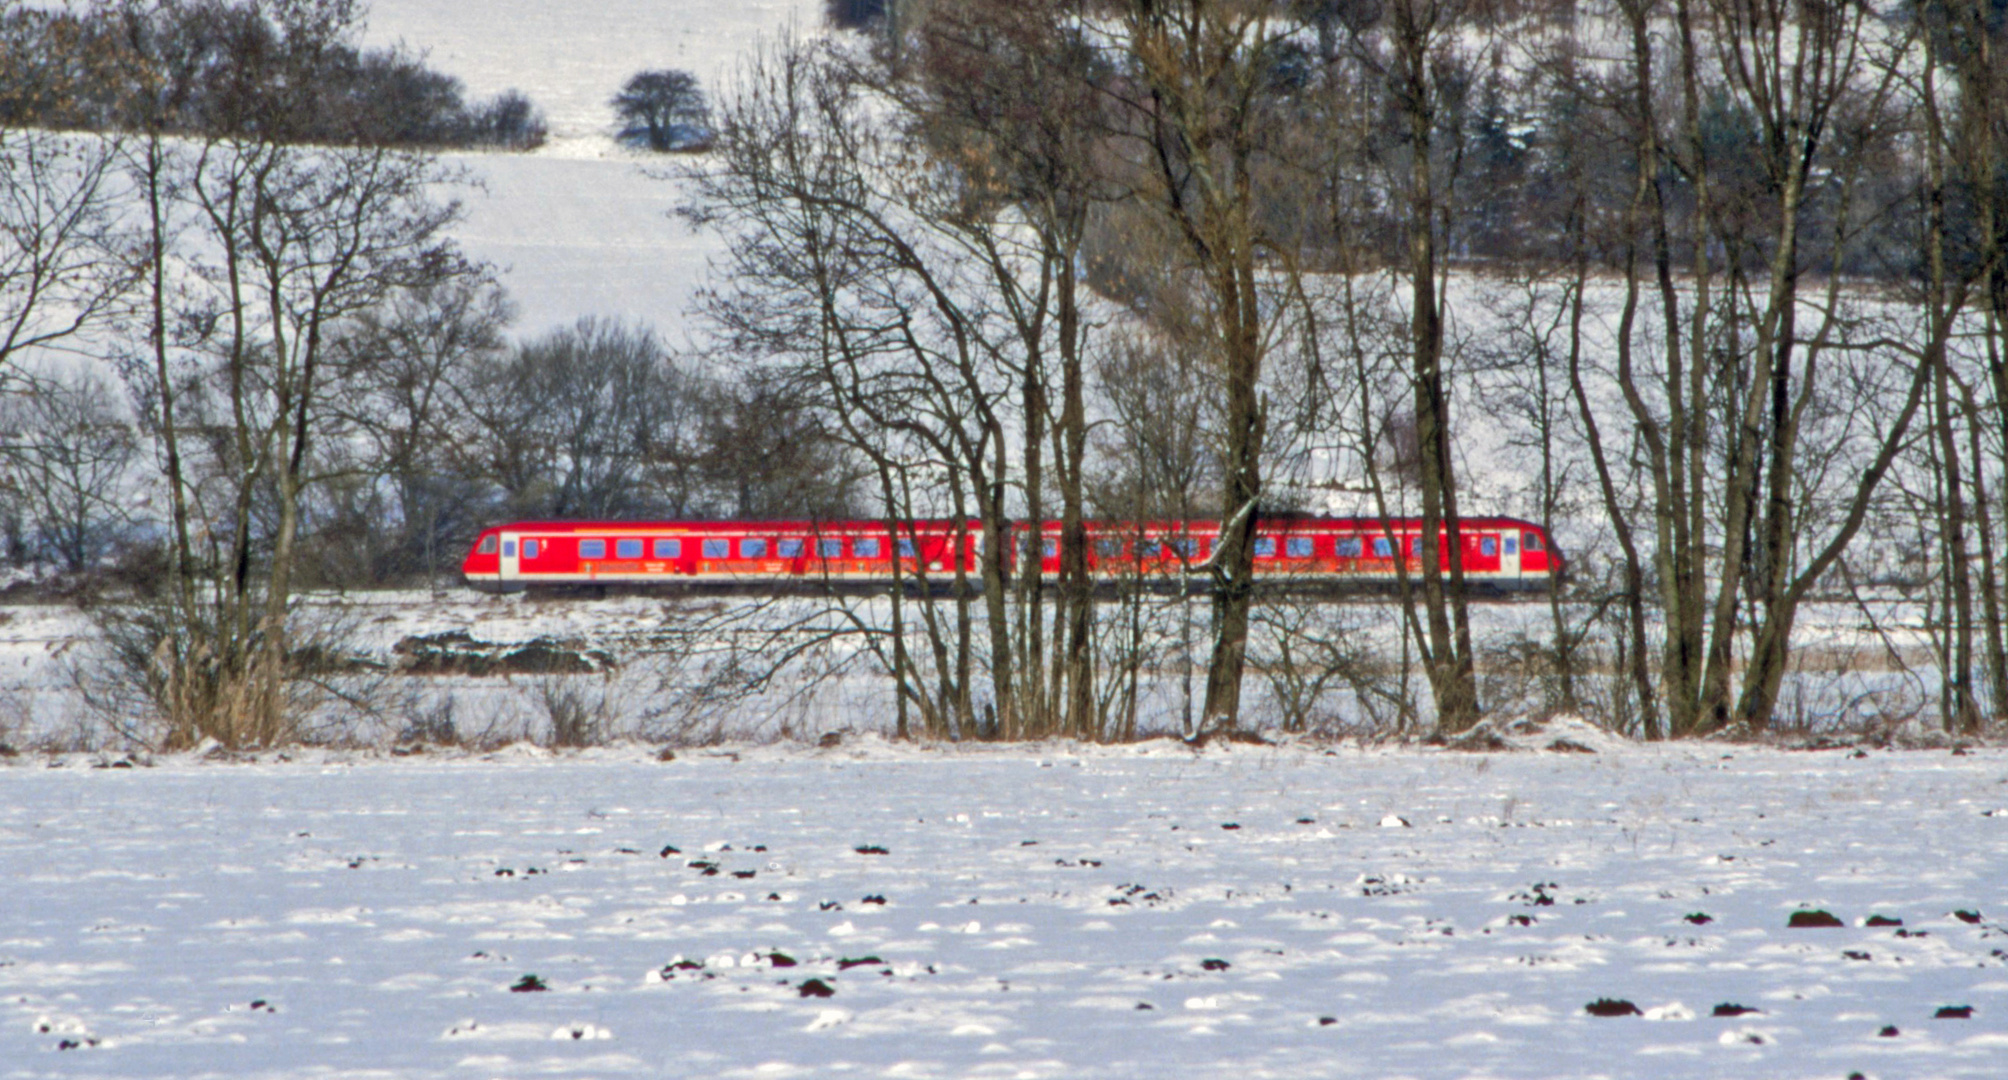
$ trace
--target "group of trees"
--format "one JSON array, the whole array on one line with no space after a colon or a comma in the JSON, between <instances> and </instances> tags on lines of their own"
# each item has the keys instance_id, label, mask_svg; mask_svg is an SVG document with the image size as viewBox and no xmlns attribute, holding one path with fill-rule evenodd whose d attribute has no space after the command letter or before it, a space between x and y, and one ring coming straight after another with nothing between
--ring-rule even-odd
<instances>
[{"instance_id":1,"label":"group of trees","mask_svg":"<svg viewBox=\"0 0 2008 1080\"><path fill-rule=\"evenodd\" d=\"M981 596L940 615L919 601L930 648L890 654L903 697L940 733L1111 732L1098 640L1117 632L1084 575L1082 515L1218 518L1224 539L1206 568L1211 640L1200 724L1231 729L1265 603L1253 590L1251 532L1259 515L1310 506L1421 516L1425 551L1395 606L1442 728L1468 727L1484 708L1465 582L1438 558L1476 502L1591 528L1563 529L1592 575L1550 609L1558 707L1583 708L1588 641L1618 670L1601 704L1612 721L1651 737L1771 723L1793 663L1793 626L1807 601L1876 578L1916 590L1942 648L1945 725L1970 732L2008 705L1997 559L2008 404L2008 176L2001 9L1982 0L1883 5L1805 0L1662 0L1521 4L1474 0L1051 0L933 5L904 0L858 18L871 36L786 42L765 51L729 95L690 217L728 238L733 258L707 313L724 341L803 394L872 472L884 513L970 515L987 534ZM1018 515L1066 521L1058 586L1009 581L998 540ZM1919 552L1900 576L1885 573L1891 550Z\"/></svg>"},{"instance_id":2,"label":"group of trees","mask_svg":"<svg viewBox=\"0 0 2008 1080\"><path fill-rule=\"evenodd\" d=\"M819 457L814 420L758 381L715 377L668 353L647 330L591 321L512 345L504 336L510 308L486 268L465 258L448 237L461 208L447 197L464 178L426 151L372 135L313 142L329 118L308 77L360 57L351 5L333 0L278 0L238 7L165 0L101 12L125 27L118 79L95 81L104 23L76 22L68 39L42 39L42 67L82 72L70 102L97 100L115 119L102 134L0 124L0 464L10 552L87 573L120 555L131 589L98 612L111 675L93 692L115 696L119 715L156 720L148 739L172 747L212 736L230 745L270 744L298 736L326 651L303 637L295 597L304 586L395 581L454 566L476 523L501 515L764 512L786 499L842 507L846 473ZM191 57L183 31L223 17L257 48ZM794 441L765 456L723 452L754 432Z\"/></svg>"},{"instance_id":3,"label":"group of trees","mask_svg":"<svg viewBox=\"0 0 2008 1080\"><path fill-rule=\"evenodd\" d=\"M541 114L527 98L512 89L488 101L468 102L457 79L429 69L421 58L398 48L362 48L355 39L363 8L358 0L190 0L170 4L128 0L100 0L75 8L10 2L0 7L0 125L108 132L162 127L166 134L254 137L288 142L419 147L474 146L527 149L541 145L547 132Z\"/></svg>"}]
</instances>

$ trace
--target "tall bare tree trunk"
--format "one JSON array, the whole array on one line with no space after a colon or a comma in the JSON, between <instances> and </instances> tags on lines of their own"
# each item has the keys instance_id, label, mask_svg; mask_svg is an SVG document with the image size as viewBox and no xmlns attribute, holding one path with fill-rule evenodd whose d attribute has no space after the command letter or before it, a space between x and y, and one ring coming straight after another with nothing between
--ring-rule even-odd
<instances>
[{"instance_id":1,"label":"tall bare tree trunk","mask_svg":"<svg viewBox=\"0 0 2008 1080\"><path fill-rule=\"evenodd\" d=\"M1279 39L1271 6L1258 0L1133 0L1126 8L1127 35L1142 81L1142 95L1129 103L1154 175L1137 190L1179 238L1207 303L1208 333L1205 349L1219 365L1224 398L1221 409L1222 524L1212 560L1214 637L1208 667L1200 723L1209 730L1237 727L1253 594L1253 535L1260 498L1266 420L1260 390L1268 324L1258 281L1257 255L1266 242L1258 225L1254 171L1265 134L1261 96L1271 49Z\"/></svg>"},{"instance_id":2,"label":"tall bare tree trunk","mask_svg":"<svg viewBox=\"0 0 2008 1080\"><path fill-rule=\"evenodd\" d=\"M1479 706L1462 559L1463 542L1451 441L1452 420L1444 370L1444 328L1439 293L1444 266L1437 239L1440 220L1447 222L1451 214L1448 184L1438 187L1438 37L1453 30L1439 21L1447 13L1436 0L1395 0L1391 5L1394 103L1407 129L1410 161L1405 219L1406 265L1410 298L1410 355L1414 413L1420 471L1422 593L1429 639L1426 666L1442 730L1459 733L1477 723Z\"/></svg>"}]
</instances>

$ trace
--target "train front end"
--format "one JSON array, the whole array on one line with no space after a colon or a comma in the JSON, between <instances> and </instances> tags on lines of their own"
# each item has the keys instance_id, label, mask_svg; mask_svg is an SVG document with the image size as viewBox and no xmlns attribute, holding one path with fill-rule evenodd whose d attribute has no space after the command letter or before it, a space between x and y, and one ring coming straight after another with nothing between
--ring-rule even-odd
<instances>
[{"instance_id":1,"label":"train front end","mask_svg":"<svg viewBox=\"0 0 2008 1080\"><path fill-rule=\"evenodd\" d=\"M505 561L513 562L515 543L513 539L505 540L500 527L483 530L475 539L462 563L461 570L464 584L475 590L492 593L520 592L524 587L522 582L514 579L514 573L505 573Z\"/></svg>"}]
</instances>

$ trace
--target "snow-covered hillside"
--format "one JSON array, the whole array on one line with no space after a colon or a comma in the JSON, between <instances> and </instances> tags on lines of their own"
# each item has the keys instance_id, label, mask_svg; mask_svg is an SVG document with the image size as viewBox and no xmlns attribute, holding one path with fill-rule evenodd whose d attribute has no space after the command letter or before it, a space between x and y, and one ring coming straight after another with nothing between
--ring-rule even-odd
<instances>
[{"instance_id":1,"label":"snow-covered hillside","mask_svg":"<svg viewBox=\"0 0 2008 1080\"><path fill-rule=\"evenodd\" d=\"M428 53L431 66L461 79L474 98L519 88L547 112L551 141L535 154L454 154L480 187L460 192L469 216L459 235L469 253L497 264L521 312L515 331L532 335L589 314L654 324L671 342L681 340L680 323L713 245L666 217L679 198L676 184L646 175L673 160L629 151L616 144L609 98L638 70L669 67L691 71L714 92L758 41L791 28L820 33L820 5L813 0L617 0L589 5L503 0L472 5L445 0L379 0L371 5L368 40L373 44L401 43Z\"/></svg>"},{"instance_id":2,"label":"snow-covered hillside","mask_svg":"<svg viewBox=\"0 0 2008 1080\"><path fill-rule=\"evenodd\" d=\"M556 760L533 751L454 761L321 758L247 765L169 761L156 768L0 766L0 1075L11 1077L684 1076L1676 1078L2001 1077L2008 1054L2008 761L2002 754L1787 753L1719 744L1517 755L1234 748L1032 746L1000 751L901 749L869 740L822 751L726 747L659 762L635 750ZM1826 912L1838 926L1792 928L1797 912Z\"/></svg>"}]
</instances>

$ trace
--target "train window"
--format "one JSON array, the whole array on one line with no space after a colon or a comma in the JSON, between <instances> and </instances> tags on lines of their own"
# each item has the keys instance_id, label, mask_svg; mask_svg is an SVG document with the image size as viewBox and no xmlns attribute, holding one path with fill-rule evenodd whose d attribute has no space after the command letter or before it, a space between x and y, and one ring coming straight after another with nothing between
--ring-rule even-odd
<instances>
[{"instance_id":1,"label":"train window","mask_svg":"<svg viewBox=\"0 0 2008 1080\"><path fill-rule=\"evenodd\" d=\"M1335 542L1335 555L1340 558L1360 558L1362 551L1361 538L1354 536L1338 538Z\"/></svg>"},{"instance_id":2,"label":"train window","mask_svg":"<svg viewBox=\"0 0 2008 1080\"><path fill-rule=\"evenodd\" d=\"M1389 539L1385 536L1377 536L1372 539L1372 552L1374 557L1384 559L1391 557L1391 545Z\"/></svg>"},{"instance_id":3,"label":"train window","mask_svg":"<svg viewBox=\"0 0 2008 1080\"><path fill-rule=\"evenodd\" d=\"M516 554L516 544L513 540L503 544L503 555L509 557L514 557Z\"/></svg>"},{"instance_id":4,"label":"train window","mask_svg":"<svg viewBox=\"0 0 2008 1080\"><path fill-rule=\"evenodd\" d=\"M1523 533L1524 541L1524 549L1528 552L1540 552L1544 550L1542 540L1539 534L1532 532Z\"/></svg>"},{"instance_id":5,"label":"train window","mask_svg":"<svg viewBox=\"0 0 2008 1080\"><path fill-rule=\"evenodd\" d=\"M858 558L875 559L880 557L880 541L875 538L862 538L852 541L853 555Z\"/></svg>"},{"instance_id":6,"label":"train window","mask_svg":"<svg viewBox=\"0 0 2008 1080\"><path fill-rule=\"evenodd\" d=\"M765 558L767 553L767 540L749 538L740 540L739 549L740 559L754 559Z\"/></svg>"},{"instance_id":7,"label":"train window","mask_svg":"<svg viewBox=\"0 0 2008 1080\"><path fill-rule=\"evenodd\" d=\"M1055 538L1045 538L1043 548L1043 558L1056 558L1059 553L1059 541Z\"/></svg>"},{"instance_id":8,"label":"train window","mask_svg":"<svg viewBox=\"0 0 2008 1080\"><path fill-rule=\"evenodd\" d=\"M720 559L729 557L730 546L729 541L722 539L706 539L702 541L701 552L706 559Z\"/></svg>"},{"instance_id":9,"label":"train window","mask_svg":"<svg viewBox=\"0 0 2008 1080\"><path fill-rule=\"evenodd\" d=\"M1495 557L1498 553L1498 539L1490 536L1480 537L1479 546L1479 551L1482 557Z\"/></svg>"},{"instance_id":10,"label":"train window","mask_svg":"<svg viewBox=\"0 0 2008 1080\"><path fill-rule=\"evenodd\" d=\"M914 541L909 538L902 538L897 541L897 546L898 554L904 558L911 558L915 557L915 548Z\"/></svg>"},{"instance_id":11,"label":"train window","mask_svg":"<svg viewBox=\"0 0 2008 1080\"><path fill-rule=\"evenodd\" d=\"M1423 554L1423 539L1420 535L1408 537L1408 554L1414 558L1420 558Z\"/></svg>"},{"instance_id":12,"label":"train window","mask_svg":"<svg viewBox=\"0 0 2008 1080\"><path fill-rule=\"evenodd\" d=\"M487 555L496 553L497 547L497 538L493 533L482 537L476 550L476 554Z\"/></svg>"},{"instance_id":13,"label":"train window","mask_svg":"<svg viewBox=\"0 0 2008 1080\"><path fill-rule=\"evenodd\" d=\"M826 539L819 540L818 548L820 556L824 558L841 558L843 553L843 541L839 539Z\"/></svg>"},{"instance_id":14,"label":"train window","mask_svg":"<svg viewBox=\"0 0 2008 1080\"><path fill-rule=\"evenodd\" d=\"M1289 558L1307 558L1312 556L1314 548L1313 538L1307 537L1291 537L1286 540L1286 553Z\"/></svg>"},{"instance_id":15,"label":"train window","mask_svg":"<svg viewBox=\"0 0 2008 1080\"><path fill-rule=\"evenodd\" d=\"M1100 558L1109 559L1121 558L1123 552L1124 542L1117 538L1098 538L1095 543L1097 553Z\"/></svg>"},{"instance_id":16,"label":"train window","mask_svg":"<svg viewBox=\"0 0 2008 1080\"><path fill-rule=\"evenodd\" d=\"M1276 553L1275 539L1271 537L1258 537L1253 542L1254 556L1258 558L1273 558Z\"/></svg>"},{"instance_id":17,"label":"train window","mask_svg":"<svg viewBox=\"0 0 2008 1080\"><path fill-rule=\"evenodd\" d=\"M527 539L522 542L522 557L526 559L534 559L538 557L541 547L541 542L536 539Z\"/></svg>"},{"instance_id":18,"label":"train window","mask_svg":"<svg viewBox=\"0 0 2008 1080\"><path fill-rule=\"evenodd\" d=\"M1517 554L1518 548L1518 542L1516 537L1510 535L1504 538L1504 553L1509 556Z\"/></svg>"},{"instance_id":19,"label":"train window","mask_svg":"<svg viewBox=\"0 0 2008 1080\"><path fill-rule=\"evenodd\" d=\"M604 558L606 553L606 541L599 539L593 539L579 541L579 558L584 559L597 559Z\"/></svg>"},{"instance_id":20,"label":"train window","mask_svg":"<svg viewBox=\"0 0 2008 1080\"><path fill-rule=\"evenodd\" d=\"M1166 539L1164 543L1166 553L1184 559L1190 559L1196 556L1198 552L1198 540L1190 538Z\"/></svg>"},{"instance_id":21,"label":"train window","mask_svg":"<svg viewBox=\"0 0 2008 1080\"><path fill-rule=\"evenodd\" d=\"M791 559L801 557L803 550L803 542L799 539L781 539L776 542L776 553L778 557Z\"/></svg>"},{"instance_id":22,"label":"train window","mask_svg":"<svg viewBox=\"0 0 2008 1080\"><path fill-rule=\"evenodd\" d=\"M680 539L656 539L653 543L653 556L657 559L680 559L681 551Z\"/></svg>"},{"instance_id":23,"label":"train window","mask_svg":"<svg viewBox=\"0 0 2008 1080\"><path fill-rule=\"evenodd\" d=\"M642 556L643 548L643 542L639 539L621 539L616 541L616 557L623 559L637 559Z\"/></svg>"}]
</instances>

